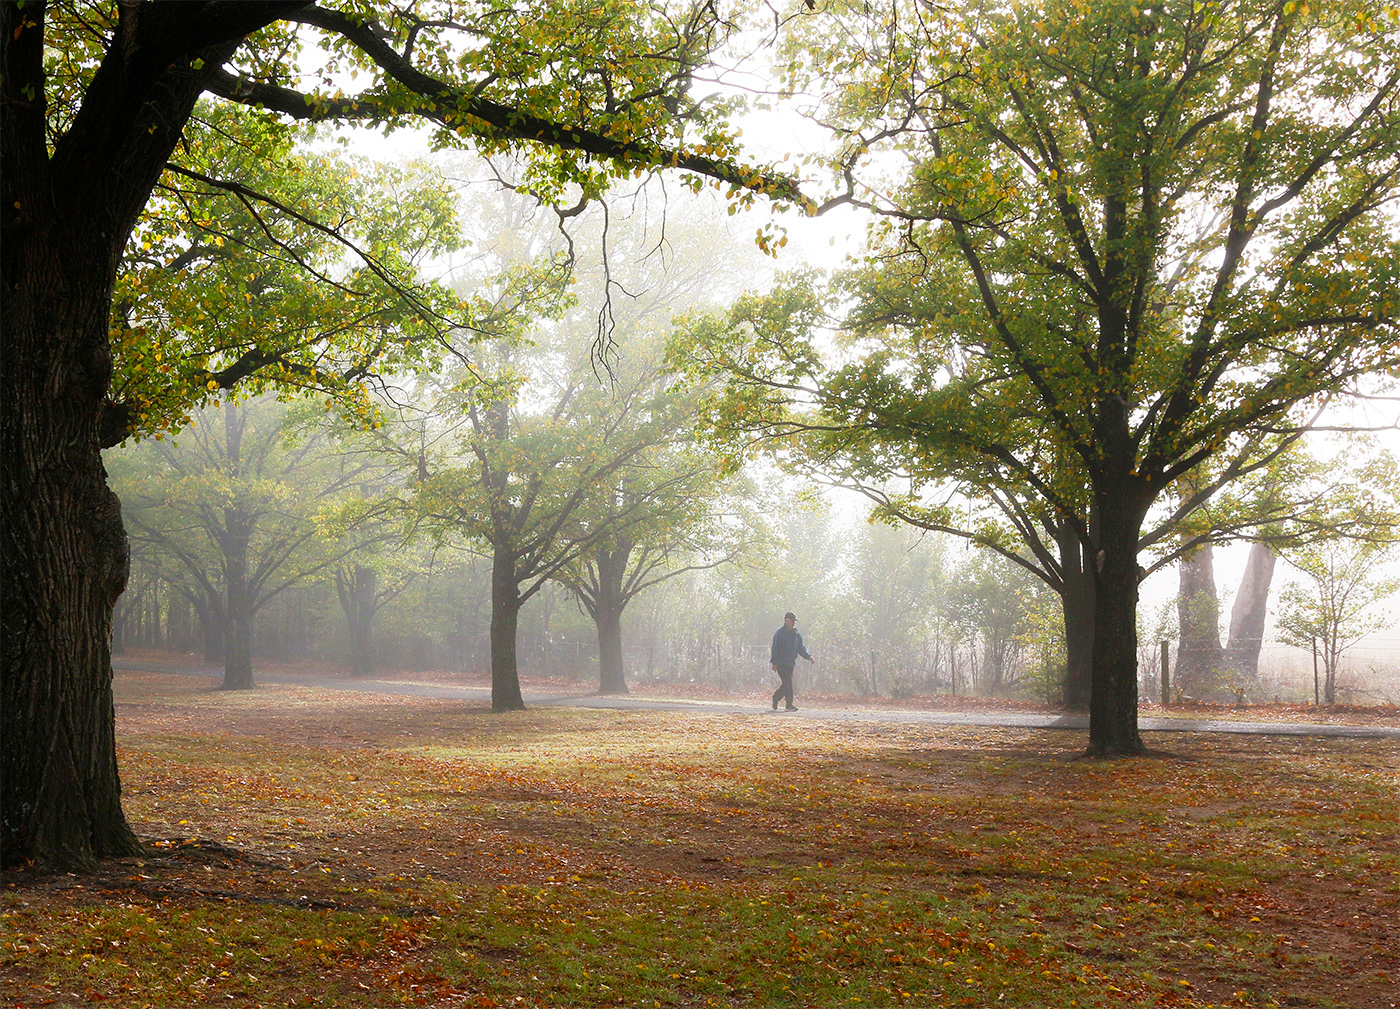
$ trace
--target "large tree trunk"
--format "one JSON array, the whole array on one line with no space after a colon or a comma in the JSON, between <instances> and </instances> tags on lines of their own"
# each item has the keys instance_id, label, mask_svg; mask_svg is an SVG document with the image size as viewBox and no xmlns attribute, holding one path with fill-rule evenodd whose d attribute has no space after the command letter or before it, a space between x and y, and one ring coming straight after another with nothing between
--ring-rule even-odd
<instances>
[{"instance_id":1,"label":"large tree trunk","mask_svg":"<svg viewBox=\"0 0 1400 1009\"><path fill-rule=\"evenodd\" d=\"M624 541L611 550L600 550L596 558L597 570L596 597L589 607L597 631L599 646L599 694L624 694L629 693L625 677L621 620L627 601L624 597L623 584L632 547L631 543Z\"/></svg>"},{"instance_id":2,"label":"large tree trunk","mask_svg":"<svg viewBox=\"0 0 1400 1009\"><path fill-rule=\"evenodd\" d=\"M292 4L121 4L111 44L64 133L49 147L44 59L44 4L0 3L0 285L5 309L0 315L0 530L3 612L0 622L0 862L89 868L97 857L140 851L120 808L109 648L112 608L125 583L129 555L117 500L107 487L99 448L121 441L132 414L106 404L111 374L109 327L112 293L118 260L211 72L223 65L243 36L286 14Z\"/></svg>"},{"instance_id":3,"label":"large tree trunk","mask_svg":"<svg viewBox=\"0 0 1400 1009\"><path fill-rule=\"evenodd\" d=\"M1083 562L1083 547L1072 527L1064 521L1057 528L1057 538L1065 588L1061 595L1066 649L1066 667L1062 693L1065 707L1080 710L1089 708L1094 634L1094 575Z\"/></svg>"},{"instance_id":4,"label":"large tree trunk","mask_svg":"<svg viewBox=\"0 0 1400 1009\"><path fill-rule=\"evenodd\" d=\"M102 223L81 219L40 219L38 214L22 228L5 228L0 449L3 478L0 506L0 562L3 572L3 663L0 667L0 804L0 860L9 865L32 859L49 866L87 868L100 856L139 853L140 846L122 814L116 755L109 641L113 606L127 583L129 553L118 500L108 488L100 451L100 426L111 365L107 331L113 268L110 249L94 233ZM5 188L6 214L11 215L12 189ZM41 193L25 193L19 200L44 199ZM13 21L0 23L9 36Z\"/></svg>"},{"instance_id":5,"label":"large tree trunk","mask_svg":"<svg viewBox=\"0 0 1400 1009\"><path fill-rule=\"evenodd\" d=\"M1174 681L1182 690L1200 696L1211 692L1219 686L1223 652L1219 639L1219 606L1213 569L1213 546L1205 544L1179 562L1180 585L1178 599L1178 614L1180 638Z\"/></svg>"},{"instance_id":6,"label":"large tree trunk","mask_svg":"<svg viewBox=\"0 0 1400 1009\"><path fill-rule=\"evenodd\" d=\"M356 564L349 576L338 570L336 574L337 592L350 632L351 675L366 678L374 673L373 623L376 609L377 575L373 568Z\"/></svg>"},{"instance_id":7,"label":"large tree trunk","mask_svg":"<svg viewBox=\"0 0 1400 1009\"><path fill-rule=\"evenodd\" d=\"M594 618L598 636L600 665L599 694L625 694L629 692L625 677L623 655L621 621L622 611L620 607L605 607L601 605L595 609Z\"/></svg>"},{"instance_id":8,"label":"large tree trunk","mask_svg":"<svg viewBox=\"0 0 1400 1009\"><path fill-rule=\"evenodd\" d=\"M1267 615L1267 604L1277 556L1267 543L1257 541L1252 544L1241 583L1232 608L1225 657L1226 665L1251 682L1257 681L1258 663Z\"/></svg>"},{"instance_id":9,"label":"large tree trunk","mask_svg":"<svg viewBox=\"0 0 1400 1009\"><path fill-rule=\"evenodd\" d=\"M97 436L110 362L107 352L107 278L72 239L50 234L49 241L6 242L5 258L26 260L15 287L6 271L3 335L3 411L0 415L0 457L3 461L3 491L0 495L0 563L3 567L3 661L0 686L0 811L0 863L15 864L30 859L52 867L90 868L96 857L139 853L141 849L122 812L116 755L109 641L113 606L126 585L129 555L117 497L108 489Z\"/></svg>"},{"instance_id":10,"label":"large tree trunk","mask_svg":"<svg viewBox=\"0 0 1400 1009\"><path fill-rule=\"evenodd\" d=\"M1093 658L1088 754L1096 756L1141 754L1145 749L1137 728L1138 689L1137 662L1138 541L1146 507L1132 477L1105 475L1096 491L1098 550L1094 560L1095 585ZM1119 446L1119 473L1125 475L1131 463L1131 450L1127 448L1127 421L1124 413L1104 441L1110 452Z\"/></svg>"},{"instance_id":11,"label":"large tree trunk","mask_svg":"<svg viewBox=\"0 0 1400 1009\"><path fill-rule=\"evenodd\" d=\"M517 658L517 641L518 617L521 606L516 570L516 556L508 550L497 547L493 554L492 587L492 607L490 631L493 713L525 709L520 689Z\"/></svg>"}]
</instances>

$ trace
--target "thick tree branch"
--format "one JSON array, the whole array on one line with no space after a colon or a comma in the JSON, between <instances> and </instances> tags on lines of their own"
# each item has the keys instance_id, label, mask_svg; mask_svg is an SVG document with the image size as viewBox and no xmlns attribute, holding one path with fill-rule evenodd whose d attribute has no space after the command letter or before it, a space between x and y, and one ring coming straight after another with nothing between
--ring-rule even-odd
<instances>
[{"instance_id":1,"label":"thick tree branch","mask_svg":"<svg viewBox=\"0 0 1400 1009\"><path fill-rule=\"evenodd\" d=\"M359 22L338 11L314 7L297 12L295 20L341 36L354 44L394 80L425 101L412 109L390 109L377 99L318 98L273 85L239 80L224 72L213 76L208 89L222 97L245 104L259 105L298 119L311 120L341 119L379 121L408 112L455 130L461 128L481 138L502 138L551 144L605 158L628 168L677 168L796 203L809 210L813 206L794 177L773 174L728 161L636 141L621 141L589 128L548 119L481 97L473 88L457 87L423 72L384 40L379 26L369 21Z\"/></svg>"}]
</instances>

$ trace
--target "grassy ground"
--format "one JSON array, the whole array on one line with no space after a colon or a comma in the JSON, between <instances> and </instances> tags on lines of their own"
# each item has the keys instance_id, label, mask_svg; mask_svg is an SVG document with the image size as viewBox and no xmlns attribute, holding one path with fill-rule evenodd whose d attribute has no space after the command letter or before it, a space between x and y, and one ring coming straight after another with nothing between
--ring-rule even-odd
<instances>
[{"instance_id":1,"label":"grassy ground","mask_svg":"<svg viewBox=\"0 0 1400 1009\"><path fill-rule=\"evenodd\" d=\"M106 864L96 877L0 875L0 998L6 1006L438 1006L1333 1006L1363 1009L1400 1005L1400 742L1161 734L1148 742L1164 752L1145 760L1076 760L1085 740L1070 732L825 724L774 717L548 709L495 717L475 703L271 687L245 694L216 693L200 678L124 672L116 679L126 809L151 856Z\"/></svg>"}]
</instances>

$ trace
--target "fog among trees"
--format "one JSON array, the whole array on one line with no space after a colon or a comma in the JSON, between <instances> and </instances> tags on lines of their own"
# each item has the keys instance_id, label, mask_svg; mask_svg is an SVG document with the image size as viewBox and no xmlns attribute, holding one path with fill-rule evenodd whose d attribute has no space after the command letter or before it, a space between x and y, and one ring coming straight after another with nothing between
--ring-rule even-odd
<instances>
[{"instance_id":1,"label":"fog among trees","mask_svg":"<svg viewBox=\"0 0 1400 1009\"><path fill-rule=\"evenodd\" d=\"M271 392L198 408L179 434L137 439L109 455L134 547L134 583L116 611L116 647L171 649L225 665L225 688L253 686L256 661L322 664L358 676L421 672L491 680L497 709L521 706L520 677L572 680L611 694L665 684L740 693L768 688L767 642L783 611L794 608L821 663L801 671L803 691L868 697L973 696L1075 707L1087 696L1087 652L1072 668L1075 612L1044 567L933 520L889 484L824 472L810 460L756 440L746 449L706 417L720 385L686 375L665 343L772 282L773 264L736 231L707 226L704 206L645 184L565 222L504 185L519 165L456 160L438 165L469 240L446 259L454 294L475 307L474 327L445 331L436 355L377 379L366 402L304 395L281 405ZM1337 486L1381 484L1388 456L1376 448L1341 475L1292 448L1280 463L1176 525L1178 537L1159 550L1157 584L1178 579L1168 607L1139 615L1140 694L1160 700L1160 643L1167 640L1173 698L1218 701L1304 699L1308 678L1286 646L1308 648L1318 623L1326 700L1389 696L1385 661L1341 675L1342 652L1383 622L1376 607L1394 587L1373 577L1343 621L1328 610L1317 574L1339 550L1366 557L1365 574L1384 558L1390 505L1374 492L1339 506ZM1234 539L1250 552L1240 585L1217 583L1214 545Z\"/></svg>"},{"instance_id":2,"label":"fog among trees","mask_svg":"<svg viewBox=\"0 0 1400 1009\"><path fill-rule=\"evenodd\" d=\"M1400 248L1393 209L1400 194L1400 33L1394 12L1356 2L828 6L456 7L440 16L371 3L350 11L289 0L262 4L1 5L5 380L0 432L4 466L4 858L76 866L141 849L122 814L112 711L112 648L171 647L220 665L226 690L255 689L260 661L321 661L363 677L407 666L490 679L495 712L522 708L521 675L586 678L608 693L659 680L745 690L767 681L763 649L783 610L796 610L820 659L803 688L880 697L974 694L1089 710L1088 755L1141 756L1140 702L1289 697L1273 641L1318 655L1317 701L1384 695L1387 670L1345 671L1384 617L1400 480L1383 441L1390 379L1400 368ZM862 237L818 270L797 222L854 213ZM415 157L368 157L347 148L352 128L425 131ZM804 125L801 152L776 131L744 146L743 127L758 110ZM1220 584L1218 559L1235 547L1252 551L1238 584ZM1144 606L1146 587L1174 574L1178 591Z\"/></svg>"}]
</instances>

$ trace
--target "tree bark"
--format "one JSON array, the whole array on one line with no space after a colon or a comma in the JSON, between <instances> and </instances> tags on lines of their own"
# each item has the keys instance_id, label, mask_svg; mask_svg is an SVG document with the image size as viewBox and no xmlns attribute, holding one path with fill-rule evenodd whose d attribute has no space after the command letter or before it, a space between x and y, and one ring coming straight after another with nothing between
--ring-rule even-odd
<instances>
[{"instance_id":1,"label":"tree bark","mask_svg":"<svg viewBox=\"0 0 1400 1009\"><path fill-rule=\"evenodd\" d=\"M599 694L627 694L629 690L626 681L624 668L621 623L622 610L618 607L599 605L594 615L598 638L600 663Z\"/></svg>"},{"instance_id":2,"label":"tree bark","mask_svg":"<svg viewBox=\"0 0 1400 1009\"><path fill-rule=\"evenodd\" d=\"M518 615L521 605L516 570L516 556L507 549L497 547L493 553L492 590L492 607L490 631L492 685L492 711L499 712L525 709L520 689L517 658Z\"/></svg>"},{"instance_id":3,"label":"tree bark","mask_svg":"<svg viewBox=\"0 0 1400 1009\"><path fill-rule=\"evenodd\" d=\"M113 267L93 236L94 221L51 220L6 231L3 330L3 405L0 409L0 456L3 460L0 549L3 567L3 682L0 686L2 726L0 860L10 865L30 858L53 867L91 868L96 857L138 853L141 849L122 813L116 760L110 646L112 610L128 579L129 552L118 500L108 488L99 446L99 424L111 368L107 319Z\"/></svg>"},{"instance_id":4,"label":"tree bark","mask_svg":"<svg viewBox=\"0 0 1400 1009\"><path fill-rule=\"evenodd\" d=\"M1226 664L1251 682L1257 680L1259 658L1267 616L1267 604L1277 556L1267 543L1257 541L1252 544L1239 589L1232 607L1225 657Z\"/></svg>"},{"instance_id":5,"label":"tree bark","mask_svg":"<svg viewBox=\"0 0 1400 1009\"><path fill-rule=\"evenodd\" d=\"M629 558L633 549L632 544L624 539L613 549L599 551L596 557L597 580L592 600L585 603L595 623L599 645L599 694L625 694L629 692L625 677L621 621L628 599L624 597L624 582Z\"/></svg>"},{"instance_id":6,"label":"tree bark","mask_svg":"<svg viewBox=\"0 0 1400 1009\"><path fill-rule=\"evenodd\" d=\"M1094 574L1083 562L1083 547L1074 531L1066 521L1056 528L1064 585L1061 596L1066 649L1066 668L1062 694L1063 705L1080 711L1089 708L1094 636Z\"/></svg>"},{"instance_id":7,"label":"tree bark","mask_svg":"<svg viewBox=\"0 0 1400 1009\"><path fill-rule=\"evenodd\" d=\"M103 271L80 254L70 259L56 250L75 251L67 241L12 243L6 238L5 257L28 259L19 285L4 284L3 411L0 415L0 453L3 457L0 550L4 586L0 748L0 864L16 864L30 859L54 868L90 869L98 857L141 853L141 847L122 814L115 744L110 641L112 609L127 582L129 555L117 497L108 489L96 433L109 369Z\"/></svg>"},{"instance_id":8,"label":"tree bark","mask_svg":"<svg viewBox=\"0 0 1400 1009\"><path fill-rule=\"evenodd\" d=\"M1100 422L1110 429L1099 438L1109 459L1095 489L1098 541L1094 564L1094 629L1088 754L1092 756L1135 755L1146 751L1137 728L1138 687L1137 664L1138 541L1147 506L1140 500L1146 497L1129 474L1133 464L1125 406L1114 401L1114 415Z\"/></svg>"},{"instance_id":9,"label":"tree bark","mask_svg":"<svg viewBox=\"0 0 1400 1009\"><path fill-rule=\"evenodd\" d=\"M1220 672L1224 653L1219 640L1219 606L1213 569L1213 547L1207 543L1179 562L1180 585L1178 599L1178 613L1180 640L1174 680L1182 689L1197 695L1209 693L1219 686Z\"/></svg>"},{"instance_id":10,"label":"tree bark","mask_svg":"<svg viewBox=\"0 0 1400 1009\"><path fill-rule=\"evenodd\" d=\"M336 574L337 593L350 631L351 674L356 677L368 677L374 674L373 623L376 609L377 575L373 568L356 563L349 576L338 570Z\"/></svg>"}]
</instances>

